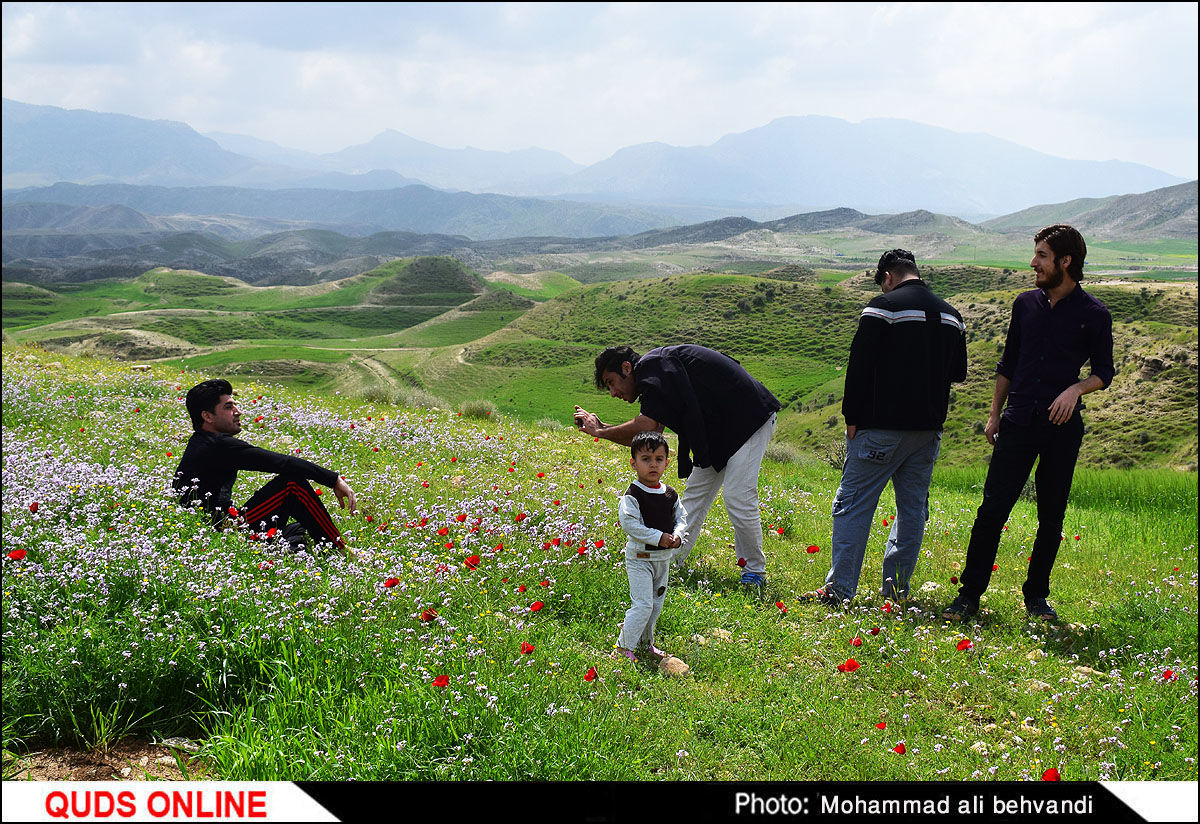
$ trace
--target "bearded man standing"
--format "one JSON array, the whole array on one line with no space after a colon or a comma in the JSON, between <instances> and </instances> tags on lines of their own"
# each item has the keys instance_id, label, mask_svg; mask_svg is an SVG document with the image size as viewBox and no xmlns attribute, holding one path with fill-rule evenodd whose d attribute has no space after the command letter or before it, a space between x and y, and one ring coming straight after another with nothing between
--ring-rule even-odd
<instances>
[{"instance_id":1,"label":"bearded man standing","mask_svg":"<svg viewBox=\"0 0 1200 824\"><path fill-rule=\"evenodd\" d=\"M1109 386L1114 376L1112 324L1110 310L1080 287L1087 247L1080 233L1070 225L1058 224L1043 228L1035 237L1035 253L1031 262L1037 288L1020 294L1014 303L1003 355L999 361L991 409L984 433L994 448L985 483L983 499L971 532L959 595L941 614L944 620L966 620L977 614L980 598L989 585L1003 527L1036 461L1036 483L1038 527L1023 588L1025 608L1030 616L1051 622L1059 616L1048 601L1050 575L1062 537L1061 531L1076 463L1084 432L1081 396ZM1083 364L1090 361L1090 374L1082 380L1078 377Z\"/></svg>"}]
</instances>

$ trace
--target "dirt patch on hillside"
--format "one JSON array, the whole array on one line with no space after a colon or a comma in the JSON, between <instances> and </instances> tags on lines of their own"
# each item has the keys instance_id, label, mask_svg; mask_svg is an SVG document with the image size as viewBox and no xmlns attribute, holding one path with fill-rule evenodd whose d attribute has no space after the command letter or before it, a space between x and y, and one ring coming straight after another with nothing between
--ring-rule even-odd
<instances>
[{"instance_id":1,"label":"dirt patch on hillside","mask_svg":"<svg viewBox=\"0 0 1200 824\"><path fill-rule=\"evenodd\" d=\"M195 756L174 747L137 740L118 743L106 752L53 748L16 756L6 752L4 756L4 773L7 780L67 781L162 780L213 780L205 764ZM186 774L180 768L180 761L186 769Z\"/></svg>"}]
</instances>

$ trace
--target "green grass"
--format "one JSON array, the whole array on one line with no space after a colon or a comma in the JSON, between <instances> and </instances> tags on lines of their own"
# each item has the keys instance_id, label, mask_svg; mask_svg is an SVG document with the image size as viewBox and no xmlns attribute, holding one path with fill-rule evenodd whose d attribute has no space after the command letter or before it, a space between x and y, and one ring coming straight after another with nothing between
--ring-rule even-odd
<instances>
[{"instance_id":1,"label":"green grass","mask_svg":"<svg viewBox=\"0 0 1200 824\"><path fill-rule=\"evenodd\" d=\"M232 532L217 533L162 494L187 436L179 394L198 374L162 365L142 374L111 360L74 358L6 344L3 351L4 529L6 551L26 550L25 558L3 560L3 748L18 753L51 745L102 746L126 737L185 735L200 742L207 777L231 780L918 780L1036 780L1051 766L1069 780L1197 780L1196 473L1080 471L1051 587L1063 623L1050 628L1024 619L1019 591L1036 512L1025 500L1011 514L980 621L968 626L943 624L935 614L951 597L985 469L939 467L930 494L930 519L909 607L888 612L876 594L885 526L873 529L857 601L845 613L797 604L795 597L821 583L829 563L830 507L839 476L828 465L806 459L764 464L761 497L770 583L762 599L741 590L725 511L715 506L695 552L693 574L673 582L658 627L659 645L686 659L693 672L679 680L608 657L628 598L614 498L628 481L628 450L567 431L525 426L502 413L480 417L296 392L247 379L238 382L249 441L338 468L359 494L359 515L333 510L356 555L290 553ZM245 472L235 493L245 498L264 477ZM891 493L884 492L877 519L892 515ZM836 671L851 656L862 665L853 674Z\"/></svg>"}]
</instances>

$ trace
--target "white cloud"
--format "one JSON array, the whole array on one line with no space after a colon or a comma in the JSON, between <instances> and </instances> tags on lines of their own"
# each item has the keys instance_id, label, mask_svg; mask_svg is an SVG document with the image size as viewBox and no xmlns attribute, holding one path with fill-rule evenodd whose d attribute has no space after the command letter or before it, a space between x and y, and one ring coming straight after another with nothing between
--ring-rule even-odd
<instances>
[{"instance_id":1,"label":"white cloud","mask_svg":"<svg viewBox=\"0 0 1200 824\"><path fill-rule=\"evenodd\" d=\"M649 141L695 146L787 116L819 113L856 121L872 117L908 118L960 131L986 132L1062 157L1133 160L1193 178L1196 173L1196 4L950 4L932 3L640 4L278 4L228 3L3 4L3 94L19 101L184 120L201 131L236 131L317 152L365 142L388 127L440 145L506 149L541 146L590 164L624 146Z\"/></svg>"}]
</instances>

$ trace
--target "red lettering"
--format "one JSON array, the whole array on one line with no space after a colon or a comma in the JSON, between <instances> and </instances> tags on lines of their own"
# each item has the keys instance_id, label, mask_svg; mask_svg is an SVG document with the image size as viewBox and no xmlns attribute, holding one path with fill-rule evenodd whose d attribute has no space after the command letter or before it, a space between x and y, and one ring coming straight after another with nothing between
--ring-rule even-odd
<instances>
[{"instance_id":1,"label":"red lettering","mask_svg":"<svg viewBox=\"0 0 1200 824\"><path fill-rule=\"evenodd\" d=\"M176 790L172 792L172 817L177 818L183 817L192 818L192 795L191 791L183 793Z\"/></svg>"},{"instance_id":2,"label":"red lettering","mask_svg":"<svg viewBox=\"0 0 1200 824\"><path fill-rule=\"evenodd\" d=\"M248 817L255 818L264 818L267 816L266 807L266 790L257 790L250 792Z\"/></svg>"},{"instance_id":3,"label":"red lettering","mask_svg":"<svg viewBox=\"0 0 1200 824\"><path fill-rule=\"evenodd\" d=\"M234 793L226 792L225 806L225 817L235 817L239 818L244 817L244 803L245 797L243 792Z\"/></svg>"},{"instance_id":4,"label":"red lettering","mask_svg":"<svg viewBox=\"0 0 1200 824\"><path fill-rule=\"evenodd\" d=\"M156 791L151 793L147 800L147 811L154 817L161 818L167 815L170 811L171 804L169 796L164 791ZM156 802L161 803L161 809L156 809Z\"/></svg>"},{"instance_id":5,"label":"red lettering","mask_svg":"<svg viewBox=\"0 0 1200 824\"><path fill-rule=\"evenodd\" d=\"M136 814L135 795L130 791L121 791L117 797L118 805L117 814L124 818L129 818Z\"/></svg>"}]
</instances>

